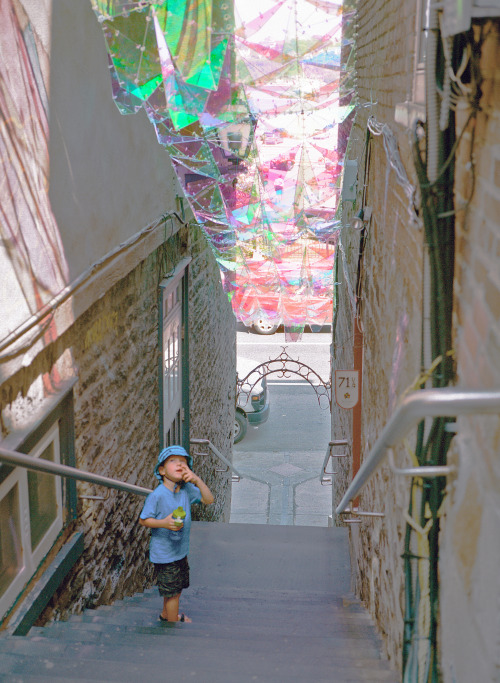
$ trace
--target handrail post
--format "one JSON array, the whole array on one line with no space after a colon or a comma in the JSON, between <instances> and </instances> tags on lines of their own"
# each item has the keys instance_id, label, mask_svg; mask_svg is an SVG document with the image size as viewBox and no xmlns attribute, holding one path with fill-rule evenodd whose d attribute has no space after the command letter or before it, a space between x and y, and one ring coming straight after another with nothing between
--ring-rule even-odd
<instances>
[{"instance_id":1,"label":"handrail post","mask_svg":"<svg viewBox=\"0 0 500 683\"><path fill-rule=\"evenodd\" d=\"M204 445L217 457L226 465L226 470L217 469L214 471L223 473L231 470L232 474L232 481L236 482L240 481L242 475L236 470L231 462L207 439L190 438L190 443L194 445ZM201 453L202 456L206 454Z\"/></svg>"},{"instance_id":2,"label":"handrail post","mask_svg":"<svg viewBox=\"0 0 500 683\"><path fill-rule=\"evenodd\" d=\"M348 446L348 441L344 439L339 440L334 440L329 442L326 453L323 463L319 478L322 485L332 485L333 483L332 477L326 476L324 475L332 475L337 474L337 471L326 471L326 468L331 457L332 458L341 458L348 457L348 453L334 454L331 452L333 447L344 446Z\"/></svg>"}]
</instances>

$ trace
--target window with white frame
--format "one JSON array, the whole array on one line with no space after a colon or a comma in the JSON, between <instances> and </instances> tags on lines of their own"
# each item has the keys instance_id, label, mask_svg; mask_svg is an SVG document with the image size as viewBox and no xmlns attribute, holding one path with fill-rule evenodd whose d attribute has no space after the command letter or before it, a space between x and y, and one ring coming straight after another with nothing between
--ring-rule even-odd
<instances>
[{"instance_id":1,"label":"window with white frame","mask_svg":"<svg viewBox=\"0 0 500 683\"><path fill-rule=\"evenodd\" d=\"M63 509L62 486L60 478L43 472L30 471L20 467L3 466L0 470L0 617L11 606L22 589L52 546L63 527ZM31 456L57 463L61 461L59 421L57 420L28 453Z\"/></svg>"}]
</instances>

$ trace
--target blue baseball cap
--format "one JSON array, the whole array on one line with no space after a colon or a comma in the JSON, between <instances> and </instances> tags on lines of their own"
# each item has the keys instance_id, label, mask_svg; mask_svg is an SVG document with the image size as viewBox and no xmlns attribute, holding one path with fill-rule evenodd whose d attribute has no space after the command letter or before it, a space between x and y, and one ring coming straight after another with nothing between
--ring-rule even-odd
<instances>
[{"instance_id":1,"label":"blue baseball cap","mask_svg":"<svg viewBox=\"0 0 500 683\"><path fill-rule=\"evenodd\" d=\"M159 481L163 481L162 477L159 472L158 469L167 458L171 456L176 455L182 456L186 458L189 469L192 469L193 465L193 461L192 457L182 446L178 445L173 445L163 449L160 453L154 471L155 476Z\"/></svg>"}]
</instances>

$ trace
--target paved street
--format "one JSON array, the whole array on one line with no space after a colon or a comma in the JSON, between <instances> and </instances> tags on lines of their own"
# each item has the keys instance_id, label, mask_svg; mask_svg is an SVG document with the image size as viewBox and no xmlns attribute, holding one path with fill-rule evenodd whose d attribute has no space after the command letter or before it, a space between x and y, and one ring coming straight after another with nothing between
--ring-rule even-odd
<instances>
[{"instance_id":1,"label":"paved street","mask_svg":"<svg viewBox=\"0 0 500 683\"><path fill-rule=\"evenodd\" d=\"M233 484L232 495L231 522L312 526L328 526L328 516L332 514L331 487L320 485L319 476L330 435L330 410L320 408L314 389L296 375L285 378L274 374L267 376L271 408L269 421L255 429L249 428L246 436L234 449L234 466L244 477L240 482ZM330 332L311 333L305 332L300 342L286 344L283 332L268 337L257 335L240 326L237 333L239 367L246 370L264 361L277 357L285 345L288 354L313 368L325 381L329 375Z\"/></svg>"}]
</instances>

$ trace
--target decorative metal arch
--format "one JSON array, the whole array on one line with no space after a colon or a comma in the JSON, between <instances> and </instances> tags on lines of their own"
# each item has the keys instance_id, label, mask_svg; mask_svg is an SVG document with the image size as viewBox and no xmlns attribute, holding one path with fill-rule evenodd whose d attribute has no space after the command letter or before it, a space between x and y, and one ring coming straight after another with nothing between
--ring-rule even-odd
<instances>
[{"instance_id":1,"label":"decorative metal arch","mask_svg":"<svg viewBox=\"0 0 500 683\"><path fill-rule=\"evenodd\" d=\"M240 400L238 404L243 407L248 401L252 390L259 381L264 377L271 374L278 374L278 378L287 378L294 374L305 380L312 386L316 393L319 405L322 409L322 399L326 399L328 403L328 407L331 411L332 389L331 381L324 381L316 371L309 366L296 359L290 357L284 346L282 352L275 358L264 362L254 368L241 381L238 377L236 388L238 398L247 396L245 401Z\"/></svg>"}]
</instances>

